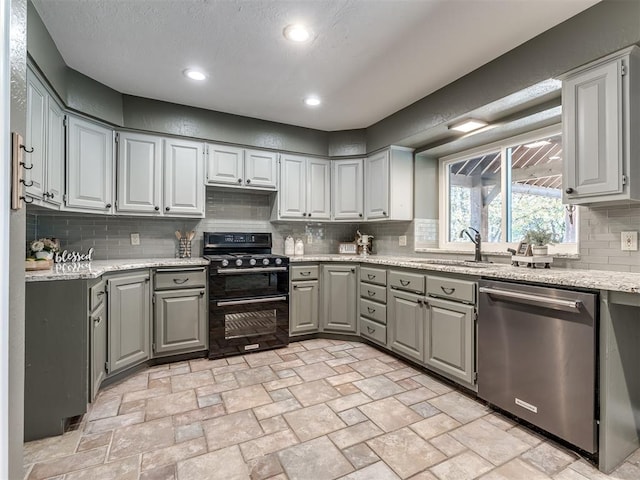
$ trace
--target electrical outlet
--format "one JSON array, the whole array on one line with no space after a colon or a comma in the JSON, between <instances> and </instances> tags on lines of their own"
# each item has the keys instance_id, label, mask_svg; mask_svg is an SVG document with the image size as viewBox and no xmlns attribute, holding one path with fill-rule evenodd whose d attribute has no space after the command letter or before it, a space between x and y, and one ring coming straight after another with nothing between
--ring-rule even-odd
<instances>
[{"instance_id":1,"label":"electrical outlet","mask_svg":"<svg viewBox=\"0 0 640 480\"><path fill-rule=\"evenodd\" d=\"M405 235L403 235L398 237L399 239L399 246L407 246L407 236Z\"/></svg>"},{"instance_id":2,"label":"electrical outlet","mask_svg":"<svg viewBox=\"0 0 640 480\"><path fill-rule=\"evenodd\" d=\"M138 233L131 233L130 237L131 241L131 245L136 246L140 245L140 234Z\"/></svg>"},{"instance_id":3,"label":"electrical outlet","mask_svg":"<svg viewBox=\"0 0 640 480\"><path fill-rule=\"evenodd\" d=\"M633 231L631 232L621 232L621 250L626 251L638 251L638 232Z\"/></svg>"},{"instance_id":4,"label":"electrical outlet","mask_svg":"<svg viewBox=\"0 0 640 480\"><path fill-rule=\"evenodd\" d=\"M307 244L312 244L313 242L313 235L312 233L308 233L307 236Z\"/></svg>"}]
</instances>

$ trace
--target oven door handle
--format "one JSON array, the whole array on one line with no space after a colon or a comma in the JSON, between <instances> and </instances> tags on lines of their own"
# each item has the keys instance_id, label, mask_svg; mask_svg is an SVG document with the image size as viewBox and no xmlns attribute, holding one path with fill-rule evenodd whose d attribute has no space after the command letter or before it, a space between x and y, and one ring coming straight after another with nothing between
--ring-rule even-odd
<instances>
[{"instance_id":1,"label":"oven door handle","mask_svg":"<svg viewBox=\"0 0 640 480\"><path fill-rule=\"evenodd\" d=\"M248 304L252 304L272 302L286 301L288 297L284 296L280 296L276 297L258 298L237 300L221 301L217 301L217 306L221 307L228 306Z\"/></svg>"},{"instance_id":2,"label":"oven door handle","mask_svg":"<svg viewBox=\"0 0 640 480\"><path fill-rule=\"evenodd\" d=\"M285 267L267 267L245 268L217 268L217 274L221 275L230 274L250 274L254 273L275 272L284 272L288 271L288 267L284 266Z\"/></svg>"}]
</instances>

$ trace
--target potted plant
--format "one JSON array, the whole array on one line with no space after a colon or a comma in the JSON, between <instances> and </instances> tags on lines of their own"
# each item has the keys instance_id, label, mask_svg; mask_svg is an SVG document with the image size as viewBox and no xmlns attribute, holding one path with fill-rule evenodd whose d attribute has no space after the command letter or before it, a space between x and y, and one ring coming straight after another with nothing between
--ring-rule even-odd
<instances>
[{"instance_id":1,"label":"potted plant","mask_svg":"<svg viewBox=\"0 0 640 480\"><path fill-rule=\"evenodd\" d=\"M552 241L554 237L553 233L550 232L541 228L538 228L529 230L525 233L525 240L531 245L533 256L543 256L548 254L548 246Z\"/></svg>"},{"instance_id":2,"label":"potted plant","mask_svg":"<svg viewBox=\"0 0 640 480\"><path fill-rule=\"evenodd\" d=\"M31 242L30 247L31 252L36 259L41 259L52 260L55 253L59 251L59 242L57 239L45 238L40 238L42 239L35 240Z\"/></svg>"}]
</instances>

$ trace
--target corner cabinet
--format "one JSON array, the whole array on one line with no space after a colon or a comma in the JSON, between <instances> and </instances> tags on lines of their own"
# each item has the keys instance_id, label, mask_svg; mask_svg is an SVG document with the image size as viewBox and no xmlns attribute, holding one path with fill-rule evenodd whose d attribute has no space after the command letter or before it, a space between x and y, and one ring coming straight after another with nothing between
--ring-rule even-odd
<instances>
[{"instance_id":1,"label":"corner cabinet","mask_svg":"<svg viewBox=\"0 0 640 480\"><path fill-rule=\"evenodd\" d=\"M143 272L110 276L107 280L108 304L108 355L107 370L110 375L147 360L150 356L150 275L148 271Z\"/></svg>"},{"instance_id":2,"label":"corner cabinet","mask_svg":"<svg viewBox=\"0 0 640 480\"><path fill-rule=\"evenodd\" d=\"M206 144L207 155L206 168L206 184L213 186L238 187L252 189L277 190L277 164L278 154L274 152L248 149L222 145Z\"/></svg>"},{"instance_id":3,"label":"corner cabinet","mask_svg":"<svg viewBox=\"0 0 640 480\"><path fill-rule=\"evenodd\" d=\"M63 201L64 181L64 112L43 84L32 71L27 70L27 122L25 142L27 147L33 149L32 153L23 155L29 168L24 170L25 195L32 199L33 203L50 208L58 209Z\"/></svg>"},{"instance_id":4,"label":"corner cabinet","mask_svg":"<svg viewBox=\"0 0 640 480\"><path fill-rule=\"evenodd\" d=\"M113 153L114 135L113 130L81 118L73 116L68 116L67 141L67 187L65 209L76 211L84 211L96 213L113 213L114 199L114 157Z\"/></svg>"},{"instance_id":5,"label":"corner cabinet","mask_svg":"<svg viewBox=\"0 0 640 480\"><path fill-rule=\"evenodd\" d=\"M332 160L332 219L337 220L364 220L363 191L363 159L350 159L348 160Z\"/></svg>"},{"instance_id":6,"label":"corner cabinet","mask_svg":"<svg viewBox=\"0 0 640 480\"><path fill-rule=\"evenodd\" d=\"M580 204L592 204L633 200L640 201L640 166L636 161L640 148L640 139L635 132L640 124L640 83L638 79L640 48L633 46L563 75L562 99L563 107L563 143L565 153L563 179L563 203Z\"/></svg>"},{"instance_id":7,"label":"corner cabinet","mask_svg":"<svg viewBox=\"0 0 640 480\"><path fill-rule=\"evenodd\" d=\"M413 191L414 181L413 150L401 147L391 147L364 159L364 203L366 220L402 220L409 221L413 219Z\"/></svg>"},{"instance_id":8,"label":"corner cabinet","mask_svg":"<svg viewBox=\"0 0 640 480\"><path fill-rule=\"evenodd\" d=\"M278 195L278 219L305 220L309 219L316 220L330 220L331 216L330 206L331 176L331 161L324 159L309 158L291 155L281 155L280 162L280 187Z\"/></svg>"},{"instance_id":9,"label":"corner cabinet","mask_svg":"<svg viewBox=\"0 0 640 480\"><path fill-rule=\"evenodd\" d=\"M348 333L358 334L357 304L358 300L357 293L357 265L329 265L322 265L322 279L321 286L322 290L321 329L325 332Z\"/></svg>"}]
</instances>

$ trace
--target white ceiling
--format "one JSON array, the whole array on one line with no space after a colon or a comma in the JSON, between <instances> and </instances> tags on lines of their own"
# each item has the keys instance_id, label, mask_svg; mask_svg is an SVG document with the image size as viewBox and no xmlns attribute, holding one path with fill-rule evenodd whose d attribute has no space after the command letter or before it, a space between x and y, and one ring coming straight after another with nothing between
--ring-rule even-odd
<instances>
[{"instance_id":1,"label":"white ceiling","mask_svg":"<svg viewBox=\"0 0 640 480\"><path fill-rule=\"evenodd\" d=\"M475 69L594 4L600 0L32 0L68 66L123 93L329 131L367 127ZM284 39L282 31L287 24L302 22L313 30L313 39L305 44L294 44ZM196 66L210 75L207 81L199 84L182 76L183 69ZM301 100L311 93L323 98L321 107L309 108Z\"/></svg>"}]
</instances>

